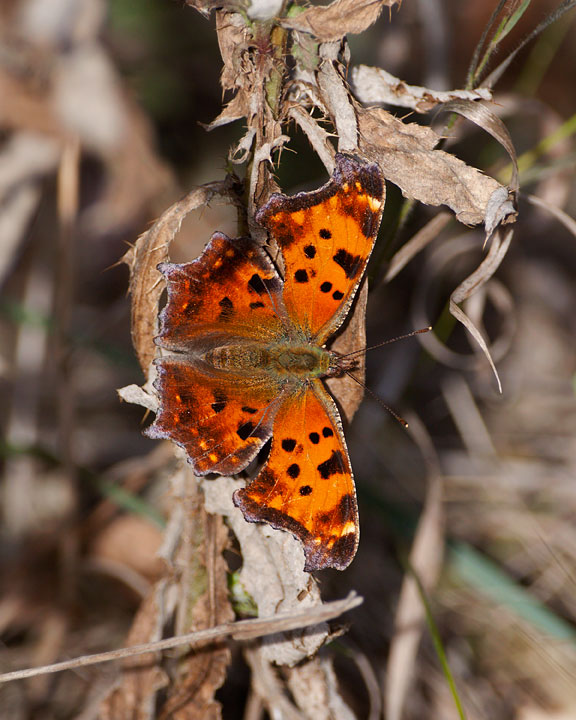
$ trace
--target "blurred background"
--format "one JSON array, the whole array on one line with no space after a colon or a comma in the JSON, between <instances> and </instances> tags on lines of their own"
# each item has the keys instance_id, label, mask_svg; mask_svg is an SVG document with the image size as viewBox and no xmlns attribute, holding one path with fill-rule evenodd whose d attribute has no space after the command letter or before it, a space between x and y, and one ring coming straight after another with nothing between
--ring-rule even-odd
<instances>
[{"instance_id":1,"label":"blurred background","mask_svg":"<svg viewBox=\"0 0 576 720\"><path fill-rule=\"evenodd\" d=\"M208 132L202 127L221 111L220 58L214 23L178 1L156 0L5 0L0 7L0 385L2 396L0 595L1 666L7 671L121 646L137 608L161 569L153 556L161 542L170 446L143 438L143 409L120 402L115 389L145 380L131 347L127 268L118 260L159 214L194 185L224 178L229 146L243 134L239 123ZM430 606L468 718L535 720L576 718L576 411L574 375L576 367L576 194L574 185L576 114L575 11L566 14L518 54L496 87L495 109L508 127L520 159L520 214L509 254L477 304L469 307L490 340L504 392L462 328L448 322L445 310L450 294L484 258L482 232L452 222L391 282L383 283L387 260L439 210L416 206L399 222L403 199L391 186L382 232L385 242L370 269L368 345L440 321L445 344L442 351L411 338L368 353L367 385L412 424L408 433L381 406L367 397L347 433L358 489L362 533L358 556L348 571L321 574L324 597L340 597L353 588L366 600L353 614L350 630L332 649L344 696L360 717L377 717L375 690L385 684L387 655L407 556L431 475L442 480L446 540L443 570ZM378 65L409 83L440 89L464 88L467 68L495 4L491 1L406 0L361 36L350 36L352 64ZM0 689L0 718L95 718L95 702L112 671L98 667L6 685ZM424 632L414 682L405 717L449 720L457 715L428 630ZM495 141L471 123L460 123L444 148L505 183L510 178L509 161ZM186 220L171 256L177 261L193 260L216 229L235 235L234 216L226 206L216 203ZM286 193L319 186L327 176L296 131L277 175ZM221 695L224 717L241 718L250 678L237 653ZM503 58L560 3L534 0L498 50ZM436 122L434 115L410 121Z\"/></svg>"}]
</instances>

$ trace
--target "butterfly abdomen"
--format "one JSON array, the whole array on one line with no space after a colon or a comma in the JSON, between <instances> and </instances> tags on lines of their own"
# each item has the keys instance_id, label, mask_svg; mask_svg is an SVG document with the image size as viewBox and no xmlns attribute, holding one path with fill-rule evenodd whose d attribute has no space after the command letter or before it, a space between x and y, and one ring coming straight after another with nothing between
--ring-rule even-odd
<instances>
[{"instance_id":1,"label":"butterfly abdomen","mask_svg":"<svg viewBox=\"0 0 576 720\"><path fill-rule=\"evenodd\" d=\"M262 363L265 358L265 350L261 345L255 344L232 344L214 348L204 354L203 359L215 368L220 370L242 374L246 372L254 372L262 369Z\"/></svg>"}]
</instances>

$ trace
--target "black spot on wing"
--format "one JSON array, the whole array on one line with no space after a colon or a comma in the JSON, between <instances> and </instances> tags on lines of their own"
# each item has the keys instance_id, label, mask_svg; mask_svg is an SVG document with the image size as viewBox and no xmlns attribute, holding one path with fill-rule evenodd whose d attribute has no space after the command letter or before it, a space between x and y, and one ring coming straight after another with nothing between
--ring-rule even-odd
<instances>
[{"instance_id":1,"label":"black spot on wing","mask_svg":"<svg viewBox=\"0 0 576 720\"><path fill-rule=\"evenodd\" d=\"M335 474L342 474L344 471L344 466L343 457L341 451L337 450L332 452L330 458L317 466L317 469L323 479L327 479Z\"/></svg>"},{"instance_id":2,"label":"black spot on wing","mask_svg":"<svg viewBox=\"0 0 576 720\"><path fill-rule=\"evenodd\" d=\"M311 259L315 257L316 253L316 247L312 245L307 245L304 249L304 253L307 258Z\"/></svg>"},{"instance_id":3,"label":"black spot on wing","mask_svg":"<svg viewBox=\"0 0 576 720\"><path fill-rule=\"evenodd\" d=\"M265 307L263 302L259 301L255 302L251 302L249 305L250 309L252 309L252 310Z\"/></svg>"},{"instance_id":4,"label":"black spot on wing","mask_svg":"<svg viewBox=\"0 0 576 720\"><path fill-rule=\"evenodd\" d=\"M288 474L290 478L295 479L300 475L301 470L299 465L295 463L292 463L287 469L287 474Z\"/></svg>"},{"instance_id":5,"label":"black spot on wing","mask_svg":"<svg viewBox=\"0 0 576 720\"><path fill-rule=\"evenodd\" d=\"M334 434L332 429L328 426L327 426L323 428L322 433L322 435L326 438L334 436L332 435Z\"/></svg>"},{"instance_id":6,"label":"black spot on wing","mask_svg":"<svg viewBox=\"0 0 576 720\"><path fill-rule=\"evenodd\" d=\"M311 432L309 435L309 437L310 441L314 444L318 444L320 440L320 437L318 433L316 432Z\"/></svg>"},{"instance_id":7,"label":"black spot on wing","mask_svg":"<svg viewBox=\"0 0 576 720\"><path fill-rule=\"evenodd\" d=\"M287 452L291 452L295 449L296 445L296 440L291 438L287 438L283 439L281 444L283 449Z\"/></svg>"},{"instance_id":8,"label":"black spot on wing","mask_svg":"<svg viewBox=\"0 0 576 720\"><path fill-rule=\"evenodd\" d=\"M294 277L296 282L299 283L307 283L309 279L307 271L304 269L299 269L295 272Z\"/></svg>"},{"instance_id":9,"label":"black spot on wing","mask_svg":"<svg viewBox=\"0 0 576 720\"><path fill-rule=\"evenodd\" d=\"M242 440L246 440L248 437L252 436L254 431L256 427L254 423L250 422L247 422L240 425L237 430L237 434Z\"/></svg>"},{"instance_id":10,"label":"black spot on wing","mask_svg":"<svg viewBox=\"0 0 576 720\"><path fill-rule=\"evenodd\" d=\"M320 237L324 239L329 239L333 236L332 235L331 231L325 228L324 228L319 231L319 233Z\"/></svg>"},{"instance_id":11,"label":"black spot on wing","mask_svg":"<svg viewBox=\"0 0 576 720\"><path fill-rule=\"evenodd\" d=\"M257 293L257 295L278 294L282 288L282 283L278 277L274 277L266 278L255 272L248 281L247 285L249 294Z\"/></svg>"},{"instance_id":12,"label":"black spot on wing","mask_svg":"<svg viewBox=\"0 0 576 720\"><path fill-rule=\"evenodd\" d=\"M266 293L266 287L263 280L261 276L255 273L252 276L248 282L249 289L255 292L259 295Z\"/></svg>"},{"instance_id":13,"label":"black spot on wing","mask_svg":"<svg viewBox=\"0 0 576 720\"><path fill-rule=\"evenodd\" d=\"M320 286L320 288L321 292L326 293L330 292L332 288L332 283L328 281L324 281Z\"/></svg>"},{"instance_id":14,"label":"black spot on wing","mask_svg":"<svg viewBox=\"0 0 576 720\"><path fill-rule=\"evenodd\" d=\"M220 319L224 321L229 319L233 316L234 312L234 306L232 301L226 296L220 300L219 305L222 308L220 314Z\"/></svg>"},{"instance_id":15,"label":"black spot on wing","mask_svg":"<svg viewBox=\"0 0 576 720\"><path fill-rule=\"evenodd\" d=\"M244 406L240 409L242 409L242 411L248 414L253 414L257 413L257 409L248 406Z\"/></svg>"},{"instance_id":16,"label":"black spot on wing","mask_svg":"<svg viewBox=\"0 0 576 720\"><path fill-rule=\"evenodd\" d=\"M222 393L218 392L214 392L214 401L211 405L212 410L216 413L219 413L224 410L227 404L228 400L226 395Z\"/></svg>"},{"instance_id":17,"label":"black spot on wing","mask_svg":"<svg viewBox=\"0 0 576 720\"><path fill-rule=\"evenodd\" d=\"M311 494L312 492L312 487L308 485L305 485L300 487L299 492L301 496L307 496Z\"/></svg>"},{"instance_id":18,"label":"black spot on wing","mask_svg":"<svg viewBox=\"0 0 576 720\"><path fill-rule=\"evenodd\" d=\"M332 295L333 299L339 301L337 300L341 300L344 296L344 294L340 291L335 291Z\"/></svg>"},{"instance_id":19,"label":"black spot on wing","mask_svg":"<svg viewBox=\"0 0 576 720\"><path fill-rule=\"evenodd\" d=\"M341 247L333 257L334 261L343 268L347 278L352 279L356 277L360 271L363 263L363 258L359 255L353 255Z\"/></svg>"}]
</instances>

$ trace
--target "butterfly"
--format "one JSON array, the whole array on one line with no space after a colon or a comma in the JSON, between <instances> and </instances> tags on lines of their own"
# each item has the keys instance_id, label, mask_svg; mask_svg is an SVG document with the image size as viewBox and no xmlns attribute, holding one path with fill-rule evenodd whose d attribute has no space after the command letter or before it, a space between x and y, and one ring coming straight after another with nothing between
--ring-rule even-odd
<instances>
[{"instance_id":1,"label":"butterfly","mask_svg":"<svg viewBox=\"0 0 576 720\"><path fill-rule=\"evenodd\" d=\"M319 189L290 196L274 193L256 214L256 221L268 230L283 255L284 278L269 254L250 238L232 239L216 231L200 257L187 264L164 263L158 266L167 283L168 302L161 313L157 344L171 354L156 360L158 374L155 385L161 403L155 421L146 433L153 438L170 438L185 450L196 474L237 474L248 466L271 437L270 453L258 475L245 488L235 491L233 500L248 522L264 522L293 534L303 542L306 572L331 567L344 570L353 559L358 545L359 527L355 488L339 412L322 379L341 376L356 363L324 347L348 314L373 247L381 219L385 190L379 167L351 155L336 154L334 176Z\"/></svg>"}]
</instances>

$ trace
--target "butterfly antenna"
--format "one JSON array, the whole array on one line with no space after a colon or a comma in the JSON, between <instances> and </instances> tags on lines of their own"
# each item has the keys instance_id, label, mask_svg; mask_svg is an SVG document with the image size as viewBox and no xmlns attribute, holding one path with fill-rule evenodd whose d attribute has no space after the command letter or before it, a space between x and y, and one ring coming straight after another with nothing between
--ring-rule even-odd
<instances>
[{"instance_id":1,"label":"butterfly antenna","mask_svg":"<svg viewBox=\"0 0 576 720\"><path fill-rule=\"evenodd\" d=\"M375 400L386 410L406 429L408 428L408 423L397 413L389 406L375 393L361 381L357 378L349 371L345 371L346 375L347 375L365 390Z\"/></svg>"},{"instance_id":2,"label":"butterfly antenna","mask_svg":"<svg viewBox=\"0 0 576 720\"><path fill-rule=\"evenodd\" d=\"M419 334L423 334L428 332L432 330L432 326L428 326L428 327L407 333L376 344L371 346L362 348L346 354L339 356L342 358L346 358L353 357L359 354L364 353L369 350L375 349L394 342L412 337Z\"/></svg>"}]
</instances>

